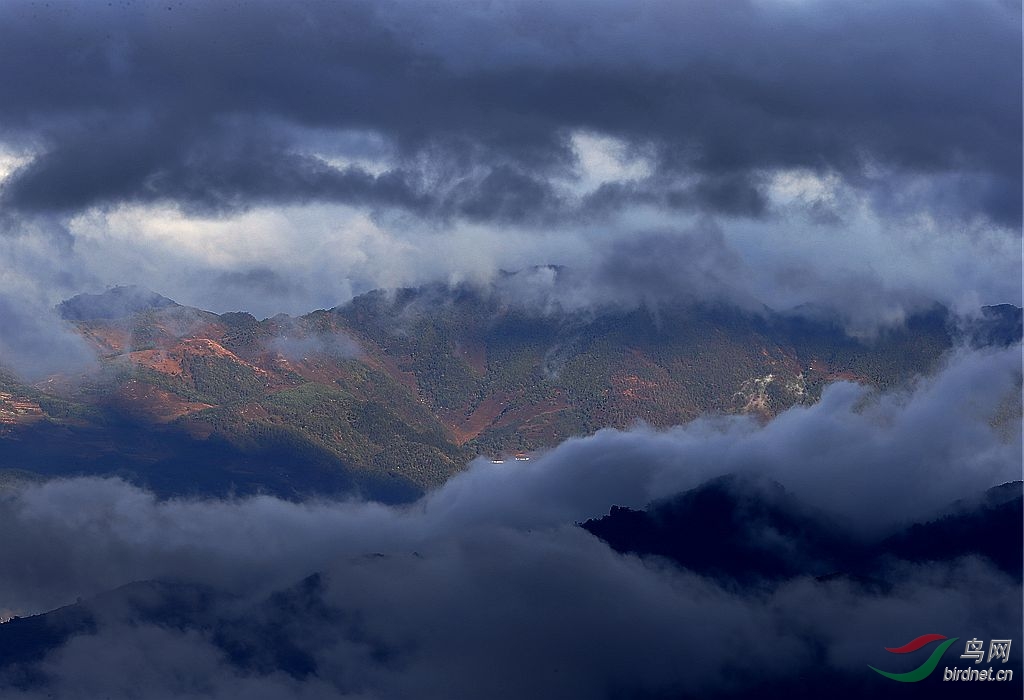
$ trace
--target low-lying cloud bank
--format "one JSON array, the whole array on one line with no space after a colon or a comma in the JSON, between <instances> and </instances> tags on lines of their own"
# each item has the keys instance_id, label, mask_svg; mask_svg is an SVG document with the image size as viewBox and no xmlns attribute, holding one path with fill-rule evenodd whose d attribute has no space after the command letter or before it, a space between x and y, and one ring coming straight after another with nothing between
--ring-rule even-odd
<instances>
[{"instance_id":1,"label":"low-lying cloud bank","mask_svg":"<svg viewBox=\"0 0 1024 700\"><path fill-rule=\"evenodd\" d=\"M941 373L906 392L877 394L847 383L830 387L817 405L791 410L765 426L740 418L704 419L670 430L607 431L573 440L528 463L496 465L481 461L411 507L395 508L360 502L287 502L265 497L233 501L162 500L118 480L74 479L27 487L0 495L0 528L5 534L4 565L0 570L0 606L24 613L43 610L132 581L158 579L200 584L254 601L318 571L325 574L309 605L288 607L288 622L274 627L313 660L313 673L229 664L222 642L201 631L107 619L93 636L78 636L44 660L45 690L61 697L338 697L603 697L621 693L728 691L799 672L859 673L866 663L885 663L878 653L926 632L1007 639L1020 632L1021 584L978 557L925 564L891 563L887 576L892 587L876 589L845 578L798 577L766 590L741 589L691 573L616 553L573 523L604 514L612 504L638 507L728 473L765 474L855 538L875 539L939 514L947 504L1021 476L1019 347L959 353ZM241 615L239 603L225 604L220 615Z\"/></svg>"}]
</instances>

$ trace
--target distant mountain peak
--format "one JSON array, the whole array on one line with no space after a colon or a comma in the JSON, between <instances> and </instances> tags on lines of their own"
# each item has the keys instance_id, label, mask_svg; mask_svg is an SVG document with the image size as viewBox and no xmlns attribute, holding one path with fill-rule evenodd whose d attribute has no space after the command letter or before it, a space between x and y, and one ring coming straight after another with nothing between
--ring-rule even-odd
<instances>
[{"instance_id":1,"label":"distant mountain peak","mask_svg":"<svg viewBox=\"0 0 1024 700\"><path fill-rule=\"evenodd\" d=\"M99 294L79 294L59 304L57 308L58 312L63 319L73 321L122 319L138 312L180 306L174 301L141 286L114 286Z\"/></svg>"}]
</instances>

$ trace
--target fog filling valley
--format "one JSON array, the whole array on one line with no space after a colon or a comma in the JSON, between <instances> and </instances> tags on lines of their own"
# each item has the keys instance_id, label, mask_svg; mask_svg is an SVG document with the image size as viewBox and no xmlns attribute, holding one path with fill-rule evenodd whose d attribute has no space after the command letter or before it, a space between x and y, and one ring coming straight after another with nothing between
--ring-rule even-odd
<instances>
[{"instance_id":1,"label":"fog filling valley","mask_svg":"<svg viewBox=\"0 0 1024 700\"><path fill-rule=\"evenodd\" d=\"M528 462L497 464L482 459L411 506L393 507L357 500L288 502L266 496L232 500L159 499L120 480L87 478L56 480L4 491L0 499L0 528L6 534L0 593L10 613L34 614L135 581L155 580L200 585L220 592L225 615L321 572L316 611L289 608L289 619L315 659L316 674L239 670L204 630L138 622L119 606L96 603L98 627L52 652L41 665L46 681L41 690L6 688L5 697L282 697L453 697L596 697L616 687L639 691L743 689L818 666L845 671L860 668L880 644L902 642L923 630L968 629L978 636L1008 634L1021 613L1021 582L979 556L913 564L894 558L886 565L895 585L881 590L847 577L798 576L775 585L742 586L653 559L617 553L576 524L606 514L612 505L640 508L727 474L757 475L777 482L812 511L856 541L876 542L911 523L932 520L958 500L969 504L989 488L1020 477L1020 415L1000 418L1000 407L1020 391L1019 344L1008 349L955 352L938 375L920 380L912 390L880 393L846 382L830 386L816 405L791 409L765 425L746 417L705 418L673 429L606 430L567 442ZM679 536L698 540L712 535L695 530Z\"/></svg>"}]
</instances>

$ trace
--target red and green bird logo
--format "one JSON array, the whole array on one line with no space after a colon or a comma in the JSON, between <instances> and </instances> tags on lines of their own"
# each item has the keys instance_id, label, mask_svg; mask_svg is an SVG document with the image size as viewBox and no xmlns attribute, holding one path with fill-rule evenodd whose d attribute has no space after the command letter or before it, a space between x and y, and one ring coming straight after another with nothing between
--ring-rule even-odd
<instances>
[{"instance_id":1,"label":"red and green bird logo","mask_svg":"<svg viewBox=\"0 0 1024 700\"><path fill-rule=\"evenodd\" d=\"M932 673L937 666L943 654L958 638L947 639L944 635L934 634L925 634L914 639L901 647L891 648L886 647L886 651L897 654L904 654L914 652L936 641L944 640L921 665L910 671L903 673L893 673L884 671L869 665L872 670L885 677L900 682L914 682L921 681Z\"/></svg>"}]
</instances>

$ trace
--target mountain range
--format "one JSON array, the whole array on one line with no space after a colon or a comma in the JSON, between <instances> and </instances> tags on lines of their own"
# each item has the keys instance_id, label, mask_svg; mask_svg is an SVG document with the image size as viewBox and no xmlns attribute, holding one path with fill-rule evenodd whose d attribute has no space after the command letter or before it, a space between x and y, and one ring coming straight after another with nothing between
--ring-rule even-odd
<instances>
[{"instance_id":1,"label":"mountain range","mask_svg":"<svg viewBox=\"0 0 1024 700\"><path fill-rule=\"evenodd\" d=\"M570 309L532 306L491 288L465 284L370 292L337 307L294 317L283 314L261 320L245 312L217 314L182 305L148 290L126 286L74 297L58 305L60 316L96 351L97 368L83 375L55 375L28 385L9 372L0 374L0 460L6 480L82 474L119 475L164 495L266 492L287 497L355 491L388 502L407 501L440 484L474 458L531 453L606 427L625 428L640 421L663 428L707 414L750 414L764 421L793 406L815 402L827 384L844 379L881 388L901 387L936 368L954 345L1005 345L1021 339L1021 308L1007 305L986 308L968 321L937 305L867 338L848 335L838 319L817 309L788 314L705 304ZM505 275L505 287L529 284L529 276Z\"/></svg>"}]
</instances>

